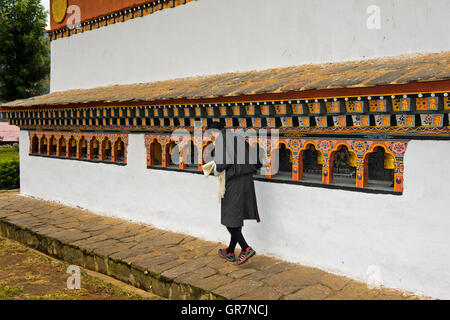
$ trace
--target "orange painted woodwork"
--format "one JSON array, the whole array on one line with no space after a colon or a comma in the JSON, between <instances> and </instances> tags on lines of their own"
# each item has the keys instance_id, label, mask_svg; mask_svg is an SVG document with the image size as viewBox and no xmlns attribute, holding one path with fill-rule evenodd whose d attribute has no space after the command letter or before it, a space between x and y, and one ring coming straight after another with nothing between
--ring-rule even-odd
<instances>
[{"instance_id":1,"label":"orange painted woodwork","mask_svg":"<svg viewBox=\"0 0 450 320\"><path fill-rule=\"evenodd\" d=\"M81 21L84 21L103 16L107 15L114 12L144 4L151 2L151 0L84 0L68 0L67 6L76 5L80 7L81 15ZM54 19L52 14L53 4L55 0L50 0L50 15L51 17L50 22L51 30L59 29L60 28L66 26L68 15L66 15L64 19L61 23L57 23Z\"/></svg>"},{"instance_id":2,"label":"orange painted woodwork","mask_svg":"<svg viewBox=\"0 0 450 320\"><path fill-rule=\"evenodd\" d=\"M300 163L298 159L295 159L293 164L292 167L292 180L295 181L299 181L303 179L303 165L301 161Z\"/></svg>"}]
</instances>

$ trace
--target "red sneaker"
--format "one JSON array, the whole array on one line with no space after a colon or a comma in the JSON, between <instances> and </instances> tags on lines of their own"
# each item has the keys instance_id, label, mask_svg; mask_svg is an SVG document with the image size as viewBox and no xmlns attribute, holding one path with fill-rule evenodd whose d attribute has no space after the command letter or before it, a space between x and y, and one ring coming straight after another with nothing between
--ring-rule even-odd
<instances>
[{"instance_id":1,"label":"red sneaker","mask_svg":"<svg viewBox=\"0 0 450 320\"><path fill-rule=\"evenodd\" d=\"M249 259L256 254L255 250L254 250L250 247L249 247L244 251L242 250L237 261L237 264L240 265L244 263Z\"/></svg>"},{"instance_id":2,"label":"red sneaker","mask_svg":"<svg viewBox=\"0 0 450 320\"><path fill-rule=\"evenodd\" d=\"M236 260L235 254L233 253L229 253L228 254L227 249L219 249L218 252L219 257L223 258L231 262L235 262Z\"/></svg>"}]
</instances>

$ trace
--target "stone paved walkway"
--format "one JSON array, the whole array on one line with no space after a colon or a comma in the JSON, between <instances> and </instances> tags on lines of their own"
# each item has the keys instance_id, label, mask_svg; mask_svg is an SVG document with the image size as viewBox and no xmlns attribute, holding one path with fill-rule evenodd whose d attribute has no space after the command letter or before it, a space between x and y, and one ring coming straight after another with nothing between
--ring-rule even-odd
<instances>
[{"instance_id":1,"label":"stone paved walkway","mask_svg":"<svg viewBox=\"0 0 450 320\"><path fill-rule=\"evenodd\" d=\"M217 255L217 251L223 244L200 240L187 235L160 230L150 226L98 215L82 210L18 195L17 191L0 192L0 235L14 239L65 261L106 274L161 296L173 299L415 299L419 297L388 289L369 290L365 284L324 272L320 270L286 262L258 254L241 267L221 259Z\"/></svg>"}]
</instances>

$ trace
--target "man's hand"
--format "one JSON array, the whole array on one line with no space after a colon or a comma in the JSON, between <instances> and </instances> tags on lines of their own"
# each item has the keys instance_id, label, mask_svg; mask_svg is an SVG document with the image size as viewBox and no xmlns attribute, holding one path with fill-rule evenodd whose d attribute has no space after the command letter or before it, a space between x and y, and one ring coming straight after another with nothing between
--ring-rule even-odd
<instances>
[{"instance_id":1,"label":"man's hand","mask_svg":"<svg viewBox=\"0 0 450 320\"><path fill-rule=\"evenodd\" d=\"M211 173L211 172L215 171L216 165L214 161L212 161L202 166L203 173L207 178Z\"/></svg>"}]
</instances>

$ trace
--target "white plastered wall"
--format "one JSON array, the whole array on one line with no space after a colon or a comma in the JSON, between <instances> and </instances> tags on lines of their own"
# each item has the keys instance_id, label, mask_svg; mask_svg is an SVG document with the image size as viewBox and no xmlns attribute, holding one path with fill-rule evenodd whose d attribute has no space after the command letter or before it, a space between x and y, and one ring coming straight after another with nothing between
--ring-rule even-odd
<instances>
[{"instance_id":1,"label":"white plastered wall","mask_svg":"<svg viewBox=\"0 0 450 320\"><path fill-rule=\"evenodd\" d=\"M437 52L450 50L450 25L448 21L450 1L446 0L279 0L199 0L183 6L165 10L143 17L65 38L51 41L51 91L87 88L117 84L148 82L190 76L250 70L259 70L276 67L401 55L411 53ZM366 23L370 15L366 11L371 4L380 7L380 29L368 29Z\"/></svg>"},{"instance_id":2,"label":"white plastered wall","mask_svg":"<svg viewBox=\"0 0 450 320\"><path fill-rule=\"evenodd\" d=\"M381 282L384 286L402 289L437 298L450 299L450 214L448 197L450 189L450 172L447 168L450 151L450 141L411 141L408 147L405 159L405 190L403 196L370 194L255 181L261 222L249 221L245 223L244 232L248 241L258 252L277 256L285 260L321 268L328 271L365 281L375 266L380 272ZM143 134L129 134L128 165L122 166L29 156L28 132L22 130L20 136L21 194L85 208L103 214L151 224L157 227L188 234L209 240L227 242L229 236L225 228L220 225L220 210L217 198L217 181L213 178L187 173L146 169L146 154Z\"/></svg>"}]
</instances>

